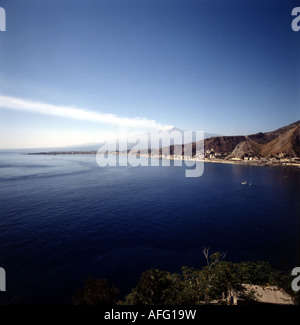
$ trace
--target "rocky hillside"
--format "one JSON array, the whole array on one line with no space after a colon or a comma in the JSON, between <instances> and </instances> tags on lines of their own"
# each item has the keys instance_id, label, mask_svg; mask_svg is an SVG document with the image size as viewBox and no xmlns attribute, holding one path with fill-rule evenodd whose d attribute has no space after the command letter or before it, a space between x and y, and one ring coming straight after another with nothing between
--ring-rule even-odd
<instances>
[{"instance_id":1,"label":"rocky hillside","mask_svg":"<svg viewBox=\"0 0 300 325\"><path fill-rule=\"evenodd\" d=\"M274 156L282 154L284 154L287 156L296 157L300 157L300 126L296 126L298 127L293 128L278 136L278 137L264 145L260 153L263 156L267 157Z\"/></svg>"},{"instance_id":2,"label":"rocky hillside","mask_svg":"<svg viewBox=\"0 0 300 325\"><path fill-rule=\"evenodd\" d=\"M246 136L223 136L219 137L215 137L209 138L204 140L204 146L205 150L206 150L224 155L229 155L236 147L238 145L242 142L246 141Z\"/></svg>"},{"instance_id":3,"label":"rocky hillside","mask_svg":"<svg viewBox=\"0 0 300 325\"><path fill-rule=\"evenodd\" d=\"M216 153L225 154L229 152L226 158L239 158L241 159L245 157L267 157L265 158L276 157L280 158L287 157L300 157L300 121L295 122L274 131L263 133L259 133L251 135L238 137L226 137L210 138L205 141L205 149L213 149Z\"/></svg>"},{"instance_id":4,"label":"rocky hillside","mask_svg":"<svg viewBox=\"0 0 300 325\"><path fill-rule=\"evenodd\" d=\"M276 157L280 158L289 157L300 157L300 121L291 124L270 132L258 133L246 136L220 136L204 139L204 148L206 156L212 155L225 157L228 159L232 158L257 157L267 157L265 158ZM183 145L172 145L172 146L159 149L156 153L162 155L182 155L184 150ZM196 143L189 143L184 146L187 147L192 147L192 152L194 156L196 153Z\"/></svg>"},{"instance_id":5,"label":"rocky hillside","mask_svg":"<svg viewBox=\"0 0 300 325\"><path fill-rule=\"evenodd\" d=\"M227 158L238 158L243 159L245 156L248 157L260 156L263 145L260 144L255 142L248 139L247 140L239 143L235 148L230 155L227 156Z\"/></svg>"}]
</instances>

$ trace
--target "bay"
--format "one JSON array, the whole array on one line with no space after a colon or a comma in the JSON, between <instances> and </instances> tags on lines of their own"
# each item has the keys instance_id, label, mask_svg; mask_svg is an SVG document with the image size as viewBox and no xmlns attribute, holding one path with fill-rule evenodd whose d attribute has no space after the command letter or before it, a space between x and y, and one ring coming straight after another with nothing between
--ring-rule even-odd
<instances>
[{"instance_id":1,"label":"bay","mask_svg":"<svg viewBox=\"0 0 300 325\"><path fill-rule=\"evenodd\" d=\"M226 259L235 262L250 260L267 260L274 267L289 271L298 265L299 249L299 198L300 170L289 168L278 168L209 163L205 163L203 176L196 178L185 178L185 166L175 166L171 160L171 167L99 167L94 156L86 155L24 155L17 153L0 153L0 267L5 268L7 276L7 295L20 298L21 303L48 304L69 304L74 293L89 276L108 278L120 288L121 297L130 292L136 284L141 273L151 267L176 272L183 266L201 267L206 264L201 248L210 246L211 252L220 251L227 253ZM246 179L252 186L244 186L240 183Z\"/></svg>"}]
</instances>

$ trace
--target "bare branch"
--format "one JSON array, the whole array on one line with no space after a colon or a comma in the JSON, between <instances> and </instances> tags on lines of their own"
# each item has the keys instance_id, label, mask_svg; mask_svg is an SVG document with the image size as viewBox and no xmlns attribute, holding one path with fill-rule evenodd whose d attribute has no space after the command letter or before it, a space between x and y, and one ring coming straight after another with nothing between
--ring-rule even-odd
<instances>
[{"instance_id":1,"label":"bare branch","mask_svg":"<svg viewBox=\"0 0 300 325\"><path fill-rule=\"evenodd\" d=\"M206 248L205 246L202 251L206 259L207 265L208 266L210 266L209 257L209 251L210 247Z\"/></svg>"},{"instance_id":2,"label":"bare branch","mask_svg":"<svg viewBox=\"0 0 300 325\"><path fill-rule=\"evenodd\" d=\"M222 252L221 253L217 252L209 256L209 251L210 247L206 248L205 246L202 250L203 253L206 259L207 265L210 268L214 265L218 263L226 257L226 253Z\"/></svg>"}]
</instances>

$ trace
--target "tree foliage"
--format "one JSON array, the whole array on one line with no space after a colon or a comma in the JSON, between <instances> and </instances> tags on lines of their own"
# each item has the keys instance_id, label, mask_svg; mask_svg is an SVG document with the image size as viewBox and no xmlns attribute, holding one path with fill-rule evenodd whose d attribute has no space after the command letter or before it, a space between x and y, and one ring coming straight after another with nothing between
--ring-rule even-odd
<instances>
[{"instance_id":1,"label":"tree foliage","mask_svg":"<svg viewBox=\"0 0 300 325\"><path fill-rule=\"evenodd\" d=\"M112 305L116 304L117 300L118 290L114 285L110 284L107 279L101 278L95 279L91 277L86 280L83 287L77 291L73 297L73 305Z\"/></svg>"},{"instance_id":2,"label":"tree foliage","mask_svg":"<svg viewBox=\"0 0 300 325\"><path fill-rule=\"evenodd\" d=\"M139 305L143 304L152 305L181 305L218 304L231 304L232 293L237 292L248 300L252 300L253 296L251 292L246 293L242 284L273 285L284 287L286 277L279 271L273 269L268 262L248 262L236 263L228 262L223 260L226 254L217 252L207 257L207 265L201 269L196 269L182 266L181 273L173 273L152 269L147 271L142 274L137 285L121 304L132 305Z\"/></svg>"},{"instance_id":3,"label":"tree foliage","mask_svg":"<svg viewBox=\"0 0 300 325\"><path fill-rule=\"evenodd\" d=\"M117 303L127 305L190 305L231 303L232 294L237 292L249 300L253 299L251 292L246 294L243 284L269 285L274 285L285 288L285 283L290 283L289 279L281 272L273 269L268 262L247 262L235 263L224 261L226 254L217 252L210 255L208 253L209 249L204 249L203 251L208 265L200 269L196 269L184 266L179 273L172 273L155 269L151 269L142 273L136 287L132 289L132 292L126 296L124 300ZM78 291L74 297L74 304L115 304L118 291L114 286L108 284L107 280L90 278L86 282L83 288Z\"/></svg>"},{"instance_id":4,"label":"tree foliage","mask_svg":"<svg viewBox=\"0 0 300 325\"><path fill-rule=\"evenodd\" d=\"M234 290L239 291L244 291L238 276L238 271L236 265L223 261L211 267L207 266L199 270L187 267L183 267L180 274L156 270L151 270L144 272L141 276L137 286L133 289L131 293L125 297L124 304L131 305L138 305L142 304L153 305L184 305L182 304L192 305L216 303L226 298L228 294Z\"/></svg>"}]
</instances>

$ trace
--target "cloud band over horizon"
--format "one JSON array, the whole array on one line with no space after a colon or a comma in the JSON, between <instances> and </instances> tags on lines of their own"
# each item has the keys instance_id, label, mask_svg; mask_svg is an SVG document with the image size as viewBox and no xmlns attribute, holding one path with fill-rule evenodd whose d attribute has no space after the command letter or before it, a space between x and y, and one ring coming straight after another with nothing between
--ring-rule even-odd
<instances>
[{"instance_id":1,"label":"cloud band over horizon","mask_svg":"<svg viewBox=\"0 0 300 325\"><path fill-rule=\"evenodd\" d=\"M167 130L173 128L173 126L162 124L144 117L136 117L132 118L119 116L114 114L106 113L102 113L81 108L70 106L48 104L43 102L20 98L0 95L0 109L19 111L25 111L40 114L50 115L64 118L68 118L85 121L96 122L116 125L124 127L124 126L160 130Z\"/></svg>"}]
</instances>

